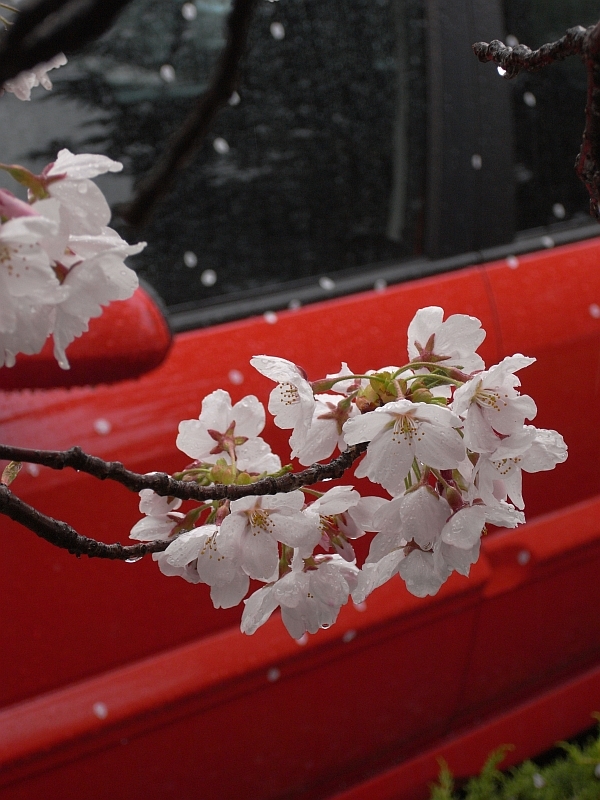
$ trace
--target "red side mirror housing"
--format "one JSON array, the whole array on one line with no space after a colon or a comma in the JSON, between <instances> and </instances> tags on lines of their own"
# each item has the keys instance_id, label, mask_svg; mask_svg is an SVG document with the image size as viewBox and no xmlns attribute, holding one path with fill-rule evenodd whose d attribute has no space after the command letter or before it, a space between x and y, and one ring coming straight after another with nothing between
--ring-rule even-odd
<instances>
[{"instance_id":1,"label":"red side mirror housing","mask_svg":"<svg viewBox=\"0 0 600 800\"><path fill-rule=\"evenodd\" d=\"M71 367L68 371L59 367L53 355L53 341L49 338L41 352L35 355L19 355L13 368L0 367L0 390L11 390L66 387L110 383L138 377L159 366L165 358L171 346L172 334L165 315L157 303L144 288L139 287L130 299L111 303L99 317L90 320L89 331L74 341L66 350Z\"/></svg>"}]
</instances>

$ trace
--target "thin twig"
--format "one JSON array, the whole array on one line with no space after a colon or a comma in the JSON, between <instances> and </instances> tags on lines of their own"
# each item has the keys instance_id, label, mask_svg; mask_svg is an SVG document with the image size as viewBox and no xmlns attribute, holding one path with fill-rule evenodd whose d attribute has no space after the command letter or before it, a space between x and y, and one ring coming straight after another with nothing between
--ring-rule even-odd
<instances>
[{"instance_id":1,"label":"thin twig","mask_svg":"<svg viewBox=\"0 0 600 800\"><path fill-rule=\"evenodd\" d=\"M157 163L140 184L134 199L119 211L123 219L131 225L137 226L145 223L156 203L171 189L176 172L188 163L193 153L203 140L219 110L228 102L236 88L240 61L245 52L248 31L256 0L234 0L232 10L227 21L228 36L226 45L221 55L208 89L198 102L181 127L177 130Z\"/></svg>"},{"instance_id":2,"label":"thin twig","mask_svg":"<svg viewBox=\"0 0 600 800\"><path fill-rule=\"evenodd\" d=\"M176 497L185 500L195 500L204 501L225 499L234 500L245 496L274 494L280 492L287 492L321 481L341 477L352 464L366 449L368 443L361 443L350 448L327 464L314 464L299 473L288 473L277 478L267 477L251 484L241 485L216 484L211 486L199 486L193 482L175 480L167 474L158 472L141 474L130 471L119 462L107 462L100 458L86 454L78 446L65 451L45 451L0 445L0 459L37 464L60 470L69 467L102 480L109 479L117 482L134 492L151 489L159 495Z\"/></svg>"},{"instance_id":3,"label":"thin twig","mask_svg":"<svg viewBox=\"0 0 600 800\"><path fill-rule=\"evenodd\" d=\"M81 535L66 523L45 515L16 497L7 486L0 484L0 513L19 523L50 543L75 555L125 561L138 559L149 553L164 551L171 542L167 540L124 546L119 543L106 544Z\"/></svg>"}]
</instances>

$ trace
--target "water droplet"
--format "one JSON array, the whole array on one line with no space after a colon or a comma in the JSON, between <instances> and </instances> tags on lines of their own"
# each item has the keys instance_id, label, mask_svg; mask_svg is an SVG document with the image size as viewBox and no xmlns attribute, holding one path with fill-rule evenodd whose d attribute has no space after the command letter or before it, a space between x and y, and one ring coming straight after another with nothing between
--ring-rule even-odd
<instances>
[{"instance_id":1,"label":"water droplet","mask_svg":"<svg viewBox=\"0 0 600 800\"><path fill-rule=\"evenodd\" d=\"M83 182L78 182L77 186L77 190L80 194L84 194L86 193L88 189L87 185Z\"/></svg>"},{"instance_id":2,"label":"water droplet","mask_svg":"<svg viewBox=\"0 0 600 800\"><path fill-rule=\"evenodd\" d=\"M501 66L497 66L497 71L500 76L503 77L505 76L507 71L503 68Z\"/></svg>"},{"instance_id":3,"label":"water droplet","mask_svg":"<svg viewBox=\"0 0 600 800\"><path fill-rule=\"evenodd\" d=\"M589 313L591 317L595 319L599 319L600 317L600 305L596 304L597 303L592 303L589 307Z\"/></svg>"},{"instance_id":4,"label":"water droplet","mask_svg":"<svg viewBox=\"0 0 600 800\"><path fill-rule=\"evenodd\" d=\"M331 623L325 623L320 626L320 628L325 630L329 629L331 627Z\"/></svg>"},{"instance_id":5,"label":"water droplet","mask_svg":"<svg viewBox=\"0 0 600 800\"><path fill-rule=\"evenodd\" d=\"M542 236L540 241L541 241L542 246L546 247L547 248L551 248L555 246L555 243L552 237L548 236Z\"/></svg>"},{"instance_id":6,"label":"water droplet","mask_svg":"<svg viewBox=\"0 0 600 800\"><path fill-rule=\"evenodd\" d=\"M126 559L125 558L125 563L135 563L141 560L142 558L142 556L136 556Z\"/></svg>"},{"instance_id":7,"label":"water droplet","mask_svg":"<svg viewBox=\"0 0 600 800\"><path fill-rule=\"evenodd\" d=\"M476 170L480 170L482 167L482 158L480 154L473 154L471 157L471 164L472 168Z\"/></svg>"},{"instance_id":8,"label":"water droplet","mask_svg":"<svg viewBox=\"0 0 600 800\"><path fill-rule=\"evenodd\" d=\"M301 301L297 299L292 299L288 304L288 309L293 310L295 310L301 307Z\"/></svg>"},{"instance_id":9,"label":"water droplet","mask_svg":"<svg viewBox=\"0 0 600 800\"><path fill-rule=\"evenodd\" d=\"M183 256L183 260L186 267L193 268L197 266L198 261L197 257L195 253L191 251L186 251Z\"/></svg>"},{"instance_id":10,"label":"water droplet","mask_svg":"<svg viewBox=\"0 0 600 800\"><path fill-rule=\"evenodd\" d=\"M367 605L365 601L358 603L354 602L353 604L355 609L360 612L362 612L366 611L367 607Z\"/></svg>"},{"instance_id":11,"label":"water droplet","mask_svg":"<svg viewBox=\"0 0 600 800\"><path fill-rule=\"evenodd\" d=\"M283 25L279 22L273 22L270 26L270 32L273 38L279 41L285 39L285 29Z\"/></svg>"},{"instance_id":12,"label":"water droplet","mask_svg":"<svg viewBox=\"0 0 600 800\"><path fill-rule=\"evenodd\" d=\"M241 385L244 381L244 376L242 372L236 369L229 370L228 377L230 382L235 385Z\"/></svg>"},{"instance_id":13,"label":"water droplet","mask_svg":"<svg viewBox=\"0 0 600 800\"><path fill-rule=\"evenodd\" d=\"M523 94L523 100L526 105L531 108L535 107L537 102L535 95L531 92L528 91Z\"/></svg>"},{"instance_id":14,"label":"water droplet","mask_svg":"<svg viewBox=\"0 0 600 800\"><path fill-rule=\"evenodd\" d=\"M321 288L327 291L332 291L335 287L335 282L331 278L327 277L321 277L319 280L319 284Z\"/></svg>"},{"instance_id":15,"label":"water droplet","mask_svg":"<svg viewBox=\"0 0 600 800\"><path fill-rule=\"evenodd\" d=\"M229 152L230 148L228 143L225 139L221 137L216 137L213 142L213 146L216 152L220 154L225 154Z\"/></svg>"},{"instance_id":16,"label":"water droplet","mask_svg":"<svg viewBox=\"0 0 600 800\"><path fill-rule=\"evenodd\" d=\"M281 674L280 670L276 668L272 668L268 670L267 675L267 680L270 682L275 682L280 678Z\"/></svg>"},{"instance_id":17,"label":"water droplet","mask_svg":"<svg viewBox=\"0 0 600 800\"><path fill-rule=\"evenodd\" d=\"M237 91L234 91L230 97L228 101L228 104L232 106L236 106L241 102L241 98Z\"/></svg>"},{"instance_id":18,"label":"water droplet","mask_svg":"<svg viewBox=\"0 0 600 800\"><path fill-rule=\"evenodd\" d=\"M546 781L540 773L533 773L532 780L535 788L540 789L546 787Z\"/></svg>"},{"instance_id":19,"label":"water droplet","mask_svg":"<svg viewBox=\"0 0 600 800\"><path fill-rule=\"evenodd\" d=\"M263 317L266 323L270 324L274 324L278 321L278 317L276 313L272 311L268 311L263 314Z\"/></svg>"},{"instance_id":20,"label":"water droplet","mask_svg":"<svg viewBox=\"0 0 600 800\"><path fill-rule=\"evenodd\" d=\"M95 432L101 435L105 435L111 432L112 428L112 424L106 419L101 418L94 421L93 426Z\"/></svg>"},{"instance_id":21,"label":"water droplet","mask_svg":"<svg viewBox=\"0 0 600 800\"><path fill-rule=\"evenodd\" d=\"M356 630L350 629L345 632L342 637L342 641L345 643L349 643L350 642L355 638L357 634Z\"/></svg>"},{"instance_id":22,"label":"water droplet","mask_svg":"<svg viewBox=\"0 0 600 800\"><path fill-rule=\"evenodd\" d=\"M303 646L307 644L308 642L308 634L304 633L300 638L295 640L296 642L299 646Z\"/></svg>"},{"instance_id":23,"label":"water droplet","mask_svg":"<svg viewBox=\"0 0 600 800\"><path fill-rule=\"evenodd\" d=\"M531 558L531 553L527 550L524 549L519 552L517 556L517 561L519 565L524 566L528 564Z\"/></svg>"},{"instance_id":24,"label":"water droplet","mask_svg":"<svg viewBox=\"0 0 600 800\"><path fill-rule=\"evenodd\" d=\"M171 83L175 81L176 77L175 71L172 65L168 64L163 64L160 68L159 72L160 76L165 83Z\"/></svg>"},{"instance_id":25,"label":"water droplet","mask_svg":"<svg viewBox=\"0 0 600 800\"><path fill-rule=\"evenodd\" d=\"M36 477L40 474L40 466L37 464L29 463L25 466L26 470L31 476Z\"/></svg>"},{"instance_id":26,"label":"water droplet","mask_svg":"<svg viewBox=\"0 0 600 800\"><path fill-rule=\"evenodd\" d=\"M511 34L509 34L506 38L506 42L505 42L508 47L516 47L519 43L519 41L517 37Z\"/></svg>"},{"instance_id":27,"label":"water droplet","mask_svg":"<svg viewBox=\"0 0 600 800\"><path fill-rule=\"evenodd\" d=\"M513 256L509 256L506 260L507 266L512 269L516 269L519 265L519 261L517 257Z\"/></svg>"},{"instance_id":28,"label":"water droplet","mask_svg":"<svg viewBox=\"0 0 600 800\"><path fill-rule=\"evenodd\" d=\"M108 715L108 709L105 703L101 702L97 702L92 705L92 710L95 716L100 719L105 719Z\"/></svg>"},{"instance_id":29,"label":"water droplet","mask_svg":"<svg viewBox=\"0 0 600 800\"><path fill-rule=\"evenodd\" d=\"M187 2L182 5L181 12L182 16L188 21L196 20L197 14L197 9L194 3L190 2Z\"/></svg>"},{"instance_id":30,"label":"water droplet","mask_svg":"<svg viewBox=\"0 0 600 800\"><path fill-rule=\"evenodd\" d=\"M555 203L552 207L552 211L554 216L558 219L564 219L566 215L566 210L563 204L559 203Z\"/></svg>"},{"instance_id":31,"label":"water droplet","mask_svg":"<svg viewBox=\"0 0 600 800\"><path fill-rule=\"evenodd\" d=\"M375 291L380 291L378 292L384 291L387 287L387 281L384 279L379 278L375 281L373 287Z\"/></svg>"},{"instance_id":32,"label":"water droplet","mask_svg":"<svg viewBox=\"0 0 600 800\"><path fill-rule=\"evenodd\" d=\"M217 281L217 275L215 271L211 269L205 269L201 274L200 280L203 285L209 287L214 285Z\"/></svg>"}]
</instances>

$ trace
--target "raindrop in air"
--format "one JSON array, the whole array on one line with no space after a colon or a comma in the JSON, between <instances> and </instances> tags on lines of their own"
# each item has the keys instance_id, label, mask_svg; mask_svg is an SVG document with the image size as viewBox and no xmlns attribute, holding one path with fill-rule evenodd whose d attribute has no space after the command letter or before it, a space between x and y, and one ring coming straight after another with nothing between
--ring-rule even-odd
<instances>
[{"instance_id":1,"label":"raindrop in air","mask_svg":"<svg viewBox=\"0 0 600 800\"><path fill-rule=\"evenodd\" d=\"M321 277L319 280L319 284L321 288L327 291L332 291L335 287L335 282L331 278L327 277Z\"/></svg>"},{"instance_id":2,"label":"raindrop in air","mask_svg":"<svg viewBox=\"0 0 600 800\"><path fill-rule=\"evenodd\" d=\"M285 39L285 29L283 25L279 22L273 22L270 26L270 32L274 39L279 41Z\"/></svg>"},{"instance_id":3,"label":"raindrop in air","mask_svg":"<svg viewBox=\"0 0 600 800\"><path fill-rule=\"evenodd\" d=\"M355 638L357 634L356 630L350 629L345 632L342 637L342 641L345 643L349 643L350 642Z\"/></svg>"},{"instance_id":4,"label":"raindrop in air","mask_svg":"<svg viewBox=\"0 0 600 800\"><path fill-rule=\"evenodd\" d=\"M216 152L220 154L225 154L229 152L230 148L228 143L225 139L221 137L216 137L213 142L213 146Z\"/></svg>"},{"instance_id":5,"label":"raindrop in air","mask_svg":"<svg viewBox=\"0 0 600 800\"><path fill-rule=\"evenodd\" d=\"M373 287L375 291L380 291L378 292L384 291L387 287L387 281L384 279L377 279L374 283Z\"/></svg>"},{"instance_id":6,"label":"raindrop in air","mask_svg":"<svg viewBox=\"0 0 600 800\"><path fill-rule=\"evenodd\" d=\"M512 269L516 269L519 265L519 259L514 256L509 256L506 260L507 266Z\"/></svg>"},{"instance_id":7,"label":"raindrop in air","mask_svg":"<svg viewBox=\"0 0 600 800\"><path fill-rule=\"evenodd\" d=\"M516 47L519 43L519 41L516 36L515 36L511 34L507 35L505 44L509 47Z\"/></svg>"},{"instance_id":8,"label":"raindrop in air","mask_svg":"<svg viewBox=\"0 0 600 800\"><path fill-rule=\"evenodd\" d=\"M183 260L185 265L189 268L193 268L197 266L198 261L197 257L195 253L191 251L186 251L183 256Z\"/></svg>"},{"instance_id":9,"label":"raindrop in air","mask_svg":"<svg viewBox=\"0 0 600 800\"><path fill-rule=\"evenodd\" d=\"M280 670L276 668L270 668L267 673L267 677L268 681L273 682L277 681L280 678L281 674Z\"/></svg>"},{"instance_id":10,"label":"raindrop in air","mask_svg":"<svg viewBox=\"0 0 600 800\"><path fill-rule=\"evenodd\" d=\"M295 310L301 307L301 301L297 299L292 299L288 304L288 308L292 310Z\"/></svg>"},{"instance_id":11,"label":"raindrop in air","mask_svg":"<svg viewBox=\"0 0 600 800\"><path fill-rule=\"evenodd\" d=\"M241 102L241 98L237 91L234 91L230 97L228 101L228 104L232 106L236 106Z\"/></svg>"},{"instance_id":12,"label":"raindrop in air","mask_svg":"<svg viewBox=\"0 0 600 800\"><path fill-rule=\"evenodd\" d=\"M552 211L554 216L558 219L564 219L566 215L566 211L564 205L560 203L555 203L552 207Z\"/></svg>"},{"instance_id":13,"label":"raindrop in air","mask_svg":"<svg viewBox=\"0 0 600 800\"><path fill-rule=\"evenodd\" d=\"M528 91L523 94L523 100L526 105L531 108L535 107L537 102L535 95L531 92Z\"/></svg>"},{"instance_id":14,"label":"raindrop in air","mask_svg":"<svg viewBox=\"0 0 600 800\"><path fill-rule=\"evenodd\" d=\"M519 565L524 566L530 562L531 556L530 552L527 550L520 550L517 556L517 561Z\"/></svg>"},{"instance_id":15,"label":"raindrop in air","mask_svg":"<svg viewBox=\"0 0 600 800\"><path fill-rule=\"evenodd\" d=\"M92 705L92 710L96 717L100 719L105 719L108 714L108 709L105 703L101 702L97 702Z\"/></svg>"},{"instance_id":16,"label":"raindrop in air","mask_svg":"<svg viewBox=\"0 0 600 800\"><path fill-rule=\"evenodd\" d=\"M235 385L241 385L244 381L244 377L243 373L235 369L231 369L228 374L228 378L231 383Z\"/></svg>"},{"instance_id":17,"label":"raindrop in air","mask_svg":"<svg viewBox=\"0 0 600 800\"><path fill-rule=\"evenodd\" d=\"M175 81L175 71L172 65L168 64L163 64L160 69L160 77L167 83L171 83Z\"/></svg>"},{"instance_id":18,"label":"raindrop in air","mask_svg":"<svg viewBox=\"0 0 600 800\"><path fill-rule=\"evenodd\" d=\"M550 248L554 247L555 243L552 237L548 236L543 236L540 241L541 241L542 246L546 248Z\"/></svg>"},{"instance_id":19,"label":"raindrop in air","mask_svg":"<svg viewBox=\"0 0 600 800\"><path fill-rule=\"evenodd\" d=\"M40 473L40 468L38 464L31 463L27 463L29 464L26 464L26 469L29 474L33 477L37 477Z\"/></svg>"},{"instance_id":20,"label":"raindrop in air","mask_svg":"<svg viewBox=\"0 0 600 800\"><path fill-rule=\"evenodd\" d=\"M211 269L205 269L201 274L200 280L203 285L208 287L214 285L217 281L217 275L215 271Z\"/></svg>"},{"instance_id":21,"label":"raindrop in air","mask_svg":"<svg viewBox=\"0 0 600 800\"><path fill-rule=\"evenodd\" d=\"M269 324L274 324L278 321L278 317L276 313L272 311L268 311L264 313L263 317L265 321Z\"/></svg>"},{"instance_id":22,"label":"raindrop in air","mask_svg":"<svg viewBox=\"0 0 600 800\"><path fill-rule=\"evenodd\" d=\"M95 432L101 435L105 435L109 433L113 429L111 424L108 420L100 418L94 421L93 426Z\"/></svg>"},{"instance_id":23,"label":"raindrop in air","mask_svg":"<svg viewBox=\"0 0 600 800\"><path fill-rule=\"evenodd\" d=\"M190 2L183 3L181 10L182 16L188 21L194 20L197 16L197 9L194 3Z\"/></svg>"},{"instance_id":24,"label":"raindrop in air","mask_svg":"<svg viewBox=\"0 0 600 800\"><path fill-rule=\"evenodd\" d=\"M592 318L599 319L600 317L600 305L594 303L589 306L589 313Z\"/></svg>"},{"instance_id":25,"label":"raindrop in air","mask_svg":"<svg viewBox=\"0 0 600 800\"><path fill-rule=\"evenodd\" d=\"M471 157L471 164L472 168L476 170L480 170L482 167L482 158L480 154L473 154Z\"/></svg>"}]
</instances>

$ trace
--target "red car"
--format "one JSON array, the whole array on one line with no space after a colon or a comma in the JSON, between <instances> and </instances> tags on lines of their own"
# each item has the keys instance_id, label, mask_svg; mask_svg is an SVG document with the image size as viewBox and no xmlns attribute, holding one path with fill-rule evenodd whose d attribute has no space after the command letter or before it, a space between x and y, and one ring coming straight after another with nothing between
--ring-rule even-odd
<instances>
[{"instance_id":1,"label":"red car","mask_svg":"<svg viewBox=\"0 0 600 800\"><path fill-rule=\"evenodd\" d=\"M586 78L579 63L506 82L470 54L472 41L513 36L535 47L573 25L594 22L583 0L576 19L552 7L534 16L529 3L456 0L395 4L352 1L348 13L309 0L294 5L266 4L257 10L240 98L217 122L212 139L143 233L150 243L139 271L161 293L175 337L167 356L168 332L147 294L111 307L70 350L72 373L61 373L42 353L1 372L1 441L21 446L62 450L74 445L138 471L176 471L186 464L175 444L178 421L197 417L203 396L220 387L235 401L252 392L265 402L271 387L247 362L257 353L280 355L303 366L310 378L321 377L347 359L356 371L396 361L405 351L407 326L417 309L430 304L479 317L488 335L480 351L488 364L519 351L538 359L521 377L539 407L535 425L560 430L570 449L567 463L525 481L526 526L490 533L469 579L454 575L434 598L416 599L396 579L374 592L362 606L344 606L336 625L300 643L290 638L276 615L251 638L239 633L240 608L214 611L206 588L164 578L149 557L133 564L77 559L3 518L0 774L1 798L303 798L426 798L441 754L458 776L478 771L489 751L506 741L517 745L507 759L514 764L589 726L600 705L600 426L600 239L586 212L586 195L571 173L583 122ZM61 91L103 107L107 152L125 158L133 175L145 167L164 132L196 92L225 8L203 1L151 12L138 0L94 53L81 56ZM139 516L138 497L116 484L28 465L13 486L18 496L98 540L123 542ZM162 55L144 61L131 34L138 22L163 45ZM288 438L270 424L265 436L285 461ZM127 46L143 66L128 65Z\"/></svg>"}]
</instances>

